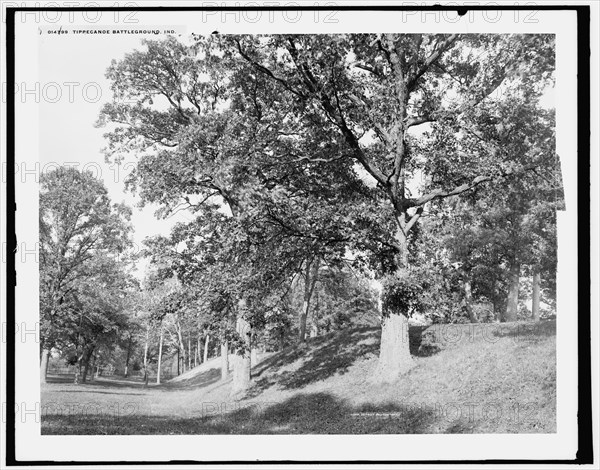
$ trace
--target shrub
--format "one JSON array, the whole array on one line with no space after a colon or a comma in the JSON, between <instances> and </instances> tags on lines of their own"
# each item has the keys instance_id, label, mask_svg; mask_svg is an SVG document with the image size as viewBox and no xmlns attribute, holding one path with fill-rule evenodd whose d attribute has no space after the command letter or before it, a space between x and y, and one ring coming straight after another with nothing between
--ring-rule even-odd
<instances>
[{"instance_id":1,"label":"shrub","mask_svg":"<svg viewBox=\"0 0 600 470\"><path fill-rule=\"evenodd\" d=\"M382 284L383 289L382 302L383 312L399 312L409 315L423 309L423 303L422 299L424 288L423 283L418 275L414 272L407 270L402 270L394 274L387 276L383 279Z\"/></svg>"}]
</instances>

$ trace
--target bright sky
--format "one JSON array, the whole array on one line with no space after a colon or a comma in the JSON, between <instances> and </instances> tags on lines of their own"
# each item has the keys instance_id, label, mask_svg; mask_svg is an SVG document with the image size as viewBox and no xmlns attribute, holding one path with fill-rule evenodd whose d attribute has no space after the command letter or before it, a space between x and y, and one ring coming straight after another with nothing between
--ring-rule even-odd
<instances>
[{"instance_id":1,"label":"bright sky","mask_svg":"<svg viewBox=\"0 0 600 470\"><path fill-rule=\"evenodd\" d=\"M133 166L133 157L120 168L113 164L106 164L101 149L106 145L103 136L107 129L93 127L103 104L112 99L109 82L104 75L113 58L119 59L135 48L141 48L141 36L132 35L116 36L79 35L75 41L73 37L42 35L39 40L40 48L39 76L40 84L40 163L42 171L55 167L52 163L67 165L78 165L77 168L94 171L104 183L113 202L124 202L134 209L132 219L135 229L133 237L137 249L141 248L143 239L154 234L168 234L175 221L183 221L191 217L182 211L172 218L158 221L154 216L155 207L136 208L138 198L125 190L124 179ZM145 263L140 263L137 275L142 276ZM152 36L151 39L159 39L164 36Z\"/></svg>"}]
</instances>

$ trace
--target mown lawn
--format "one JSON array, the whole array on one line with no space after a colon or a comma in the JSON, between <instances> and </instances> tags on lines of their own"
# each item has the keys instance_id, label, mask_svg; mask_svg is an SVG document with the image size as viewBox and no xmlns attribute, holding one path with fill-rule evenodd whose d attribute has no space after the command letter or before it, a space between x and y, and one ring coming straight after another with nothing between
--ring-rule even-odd
<instances>
[{"instance_id":1,"label":"mown lawn","mask_svg":"<svg viewBox=\"0 0 600 470\"><path fill-rule=\"evenodd\" d=\"M396 382L385 385L372 385L367 379L377 360L379 328L363 328L317 338L305 349L291 348L266 358L253 369L253 385L244 400L229 399L230 382L219 383L220 372L216 366L200 368L190 379L146 388L139 382L102 379L90 384L50 383L42 387L42 434L261 434L460 433L556 433L556 388L555 321L545 321L538 323L455 325L411 329L411 347L417 366Z\"/></svg>"}]
</instances>

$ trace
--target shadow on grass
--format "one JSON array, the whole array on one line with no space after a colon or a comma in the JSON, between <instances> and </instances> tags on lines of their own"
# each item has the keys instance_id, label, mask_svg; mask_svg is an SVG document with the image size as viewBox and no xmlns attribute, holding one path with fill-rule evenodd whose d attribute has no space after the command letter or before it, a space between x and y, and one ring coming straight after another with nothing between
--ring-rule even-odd
<instances>
[{"instance_id":1,"label":"shadow on grass","mask_svg":"<svg viewBox=\"0 0 600 470\"><path fill-rule=\"evenodd\" d=\"M359 407L351 407L346 402L326 393L298 394L281 403L247 402L228 403L221 406L217 403L204 403L198 416L182 418L163 416L139 415L120 416L116 415L84 415L80 416L48 415L42 417L42 434L72 435L77 434L122 434L126 435L153 434L341 434L391 434L424 433L435 423L436 415L434 408L412 407L390 403L382 405L366 404Z\"/></svg>"},{"instance_id":2,"label":"shadow on grass","mask_svg":"<svg viewBox=\"0 0 600 470\"><path fill-rule=\"evenodd\" d=\"M491 332L494 337L508 337L513 338L517 341L532 342L544 340L546 337L555 336L556 334L556 320L541 320L543 321L531 322L514 322L508 323L492 324Z\"/></svg>"},{"instance_id":3,"label":"shadow on grass","mask_svg":"<svg viewBox=\"0 0 600 470\"><path fill-rule=\"evenodd\" d=\"M118 395L121 396L145 396L145 393L132 393L124 391L119 391L111 392L107 391L95 390L86 389L84 390L64 390L60 392L66 394L78 393L91 394L89 393L98 394Z\"/></svg>"},{"instance_id":4,"label":"shadow on grass","mask_svg":"<svg viewBox=\"0 0 600 470\"><path fill-rule=\"evenodd\" d=\"M123 378L124 377L102 377L95 379L89 379L85 382L79 382L78 384L74 384L74 375L49 375L47 378L47 383L52 384L71 384L83 387L95 387L118 388L141 388L144 386L144 382L140 380ZM150 382L149 386L155 385Z\"/></svg>"},{"instance_id":5,"label":"shadow on grass","mask_svg":"<svg viewBox=\"0 0 600 470\"><path fill-rule=\"evenodd\" d=\"M257 396L264 390L276 384L285 389L298 389L312 383L326 379L336 374L344 374L358 360L370 355L378 355L380 346L380 339L381 331L379 327L364 327L329 334L322 337L310 339L305 347L295 346L278 353L258 364L253 370L254 385L249 391L247 396L251 398ZM418 356L426 355L421 347L422 332L427 327L419 326L410 326L409 331L409 338L411 354ZM292 370L286 370L290 365L302 359L298 367ZM262 377L267 370L269 375Z\"/></svg>"},{"instance_id":6,"label":"shadow on grass","mask_svg":"<svg viewBox=\"0 0 600 470\"><path fill-rule=\"evenodd\" d=\"M198 374L188 379L175 382L166 382L160 385L159 387L164 390L174 390L187 389L191 387L198 388L204 388L219 381L221 377L221 372L220 368L213 368Z\"/></svg>"},{"instance_id":7,"label":"shadow on grass","mask_svg":"<svg viewBox=\"0 0 600 470\"><path fill-rule=\"evenodd\" d=\"M378 352L379 346L379 329L373 328L359 328L340 333L338 332L310 339L304 347L300 345L287 349L268 358L257 365L252 372L254 384L246 396L253 397L258 395L264 390L276 384L285 389L297 389L311 383L326 379L337 373L344 374L355 361L365 355ZM296 368L292 366L296 361L300 361ZM267 370L269 375L262 377Z\"/></svg>"},{"instance_id":8,"label":"shadow on grass","mask_svg":"<svg viewBox=\"0 0 600 470\"><path fill-rule=\"evenodd\" d=\"M47 374L46 378L46 382L49 383L57 384L70 383L74 383L74 374Z\"/></svg>"},{"instance_id":9,"label":"shadow on grass","mask_svg":"<svg viewBox=\"0 0 600 470\"><path fill-rule=\"evenodd\" d=\"M219 381L221 376L220 369L210 369L188 379L177 382L164 382L156 385L155 380L149 381L147 387L141 379L135 379L119 377L102 377L82 383L74 384L73 376L57 375L48 376L47 383L52 384L57 384L72 385L80 390L65 390L65 393L85 393L89 392L98 393L126 393L124 389L144 390L159 389L164 391L206 387ZM98 388L114 389L122 391L108 392L104 392L97 390Z\"/></svg>"}]
</instances>

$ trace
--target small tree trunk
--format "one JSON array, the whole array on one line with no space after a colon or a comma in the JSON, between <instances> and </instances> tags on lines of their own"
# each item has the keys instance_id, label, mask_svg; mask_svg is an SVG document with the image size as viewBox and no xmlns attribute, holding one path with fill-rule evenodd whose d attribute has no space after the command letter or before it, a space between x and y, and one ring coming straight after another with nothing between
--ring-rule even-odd
<instances>
[{"instance_id":1,"label":"small tree trunk","mask_svg":"<svg viewBox=\"0 0 600 470\"><path fill-rule=\"evenodd\" d=\"M177 375L180 375L180 351L178 347L177 352Z\"/></svg>"},{"instance_id":2,"label":"small tree trunk","mask_svg":"<svg viewBox=\"0 0 600 470\"><path fill-rule=\"evenodd\" d=\"M50 350L43 347L42 351L40 365L40 379L41 383L47 383L47 372L49 361Z\"/></svg>"},{"instance_id":3,"label":"small tree trunk","mask_svg":"<svg viewBox=\"0 0 600 470\"><path fill-rule=\"evenodd\" d=\"M143 364L144 374L143 378L145 385L147 385L148 375L148 352L149 346L150 326L148 322L147 327L144 349Z\"/></svg>"},{"instance_id":4,"label":"small tree trunk","mask_svg":"<svg viewBox=\"0 0 600 470\"><path fill-rule=\"evenodd\" d=\"M303 305L300 320L300 331L299 338L301 342L306 342L306 327L311 298L318 278L318 273L320 260L317 256L311 261L306 261L304 290Z\"/></svg>"},{"instance_id":5,"label":"small tree trunk","mask_svg":"<svg viewBox=\"0 0 600 470\"><path fill-rule=\"evenodd\" d=\"M95 373L97 369L98 362L98 358L97 353L94 353L91 358L91 367L90 371L91 379L92 381L96 379L97 378L97 374Z\"/></svg>"},{"instance_id":6,"label":"small tree trunk","mask_svg":"<svg viewBox=\"0 0 600 470\"><path fill-rule=\"evenodd\" d=\"M517 320L518 304L519 282L520 264L514 258L511 262L509 269L509 289L506 310L504 318L504 322L513 322Z\"/></svg>"},{"instance_id":7,"label":"small tree trunk","mask_svg":"<svg viewBox=\"0 0 600 470\"><path fill-rule=\"evenodd\" d=\"M181 371L184 372L186 371L185 367L187 359L186 353L186 349L183 340L181 328L181 326L178 321L177 324L177 331L179 342L179 347L181 352L182 358L182 362Z\"/></svg>"},{"instance_id":8,"label":"small tree trunk","mask_svg":"<svg viewBox=\"0 0 600 470\"><path fill-rule=\"evenodd\" d=\"M299 338L300 342L304 343L306 339L306 328L307 316L309 305L305 302L304 301L302 312L300 317L300 321Z\"/></svg>"},{"instance_id":9,"label":"small tree trunk","mask_svg":"<svg viewBox=\"0 0 600 470\"><path fill-rule=\"evenodd\" d=\"M81 382L82 371L82 367L84 356L84 351L82 351L82 353L78 356L77 361L77 367L74 379L74 383L78 384L79 383Z\"/></svg>"},{"instance_id":10,"label":"small tree trunk","mask_svg":"<svg viewBox=\"0 0 600 470\"><path fill-rule=\"evenodd\" d=\"M205 338L204 351L203 358L203 362L206 363L208 359L209 343L210 335L207 334Z\"/></svg>"},{"instance_id":11,"label":"small tree trunk","mask_svg":"<svg viewBox=\"0 0 600 470\"><path fill-rule=\"evenodd\" d=\"M533 280L532 303L532 317L533 321L539 321L540 317L540 287L541 277L539 271L536 269L533 274Z\"/></svg>"},{"instance_id":12,"label":"small tree trunk","mask_svg":"<svg viewBox=\"0 0 600 470\"><path fill-rule=\"evenodd\" d=\"M163 330L162 325L161 323L159 342L159 348L157 364L157 372L156 383L159 384L161 383L161 364L162 360L163 338Z\"/></svg>"},{"instance_id":13,"label":"small tree trunk","mask_svg":"<svg viewBox=\"0 0 600 470\"><path fill-rule=\"evenodd\" d=\"M224 381L227 379L229 371L229 366L228 347L228 343L229 342L225 341L221 343L221 380Z\"/></svg>"},{"instance_id":14,"label":"small tree trunk","mask_svg":"<svg viewBox=\"0 0 600 470\"><path fill-rule=\"evenodd\" d=\"M279 340L279 350L282 351L284 350L285 346L285 335L283 331L280 335Z\"/></svg>"},{"instance_id":15,"label":"small tree trunk","mask_svg":"<svg viewBox=\"0 0 600 470\"><path fill-rule=\"evenodd\" d=\"M100 361L97 355L96 355L94 360L95 364L95 368L94 379L96 379L99 377L100 373Z\"/></svg>"},{"instance_id":16,"label":"small tree trunk","mask_svg":"<svg viewBox=\"0 0 600 470\"><path fill-rule=\"evenodd\" d=\"M256 343L256 333L253 329L250 339L250 359L251 367L254 367L258 362L258 351Z\"/></svg>"},{"instance_id":17,"label":"small tree trunk","mask_svg":"<svg viewBox=\"0 0 600 470\"><path fill-rule=\"evenodd\" d=\"M76 377L77 378L81 378L82 373L82 369L84 356L84 351L83 351L77 360L77 369L78 373Z\"/></svg>"},{"instance_id":18,"label":"small tree trunk","mask_svg":"<svg viewBox=\"0 0 600 470\"><path fill-rule=\"evenodd\" d=\"M319 297L319 293L318 289L315 293L315 307L313 310L313 317L312 315L313 321L313 326L311 334L311 337L317 337L319 333L319 324L318 326L320 313Z\"/></svg>"},{"instance_id":19,"label":"small tree trunk","mask_svg":"<svg viewBox=\"0 0 600 470\"><path fill-rule=\"evenodd\" d=\"M235 360L234 365L233 376L232 395L239 395L244 393L249 387L251 377L250 374L251 365L250 358L250 324L243 317L239 316L236 322L236 331L240 337L243 343L242 347L237 350L234 358ZM245 301L240 301L242 312L245 308Z\"/></svg>"},{"instance_id":20,"label":"small tree trunk","mask_svg":"<svg viewBox=\"0 0 600 470\"><path fill-rule=\"evenodd\" d=\"M191 335L188 335L188 369L189 371L192 367L191 368L192 352L191 339Z\"/></svg>"},{"instance_id":21,"label":"small tree trunk","mask_svg":"<svg viewBox=\"0 0 600 470\"><path fill-rule=\"evenodd\" d=\"M124 377L126 378L128 377L129 369L129 365L131 353L132 343L132 338L131 331L129 334L127 351L125 367L124 373Z\"/></svg>"},{"instance_id":22,"label":"small tree trunk","mask_svg":"<svg viewBox=\"0 0 600 470\"><path fill-rule=\"evenodd\" d=\"M479 321L477 317L474 312L472 305L472 298L471 281L468 279L464 281L465 301L465 306L471 323L476 323Z\"/></svg>"},{"instance_id":23,"label":"small tree trunk","mask_svg":"<svg viewBox=\"0 0 600 470\"><path fill-rule=\"evenodd\" d=\"M90 367L90 360L93 353L93 349L92 348L84 357L83 372L81 378L81 383L86 383Z\"/></svg>"},{"instance_id":24,"label":"small tree trunk","mask_svg":"<svg viewBox=\"0 0 600 470\"><path fill-rule=\"evenodd\" d=\"M195 368L198 364L201 364L200 350L201 346L201 340L200 335L198 335L196 343L196 351L194 359Z\"/></svg>"}]
</instances>

